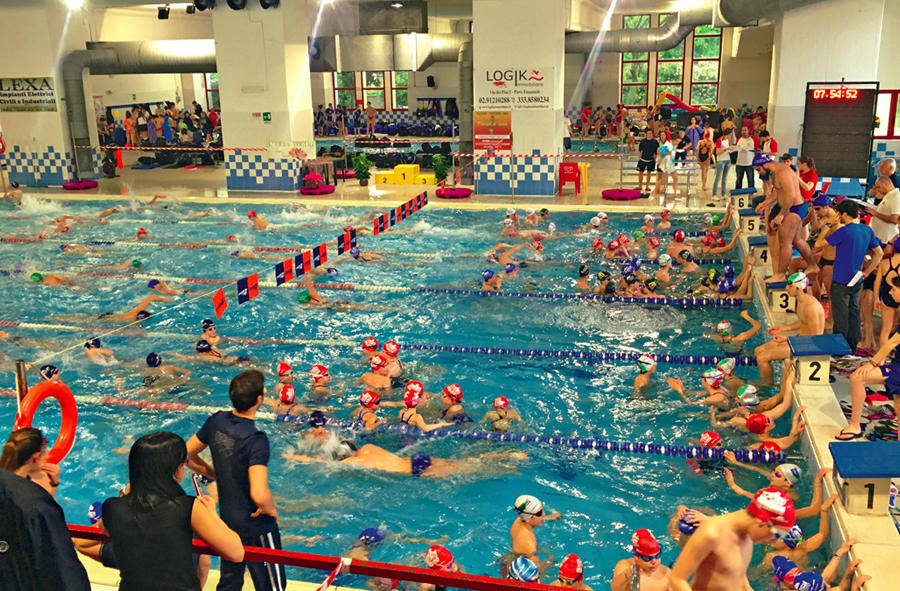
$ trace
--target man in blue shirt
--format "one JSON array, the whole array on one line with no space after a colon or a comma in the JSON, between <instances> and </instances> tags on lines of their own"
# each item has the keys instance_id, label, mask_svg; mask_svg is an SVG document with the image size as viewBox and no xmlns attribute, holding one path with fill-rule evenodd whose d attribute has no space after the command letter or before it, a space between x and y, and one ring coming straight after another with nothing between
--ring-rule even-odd
<instances>
[{"instance_id":1,"label":"man in blue shirt","mask_svg":"<svg viewBox=\"0 0 900 591\"><path fill-rule=\"evenodd\" d=\"M859 209L855 202L844 200L837 204L835 208L843 225L826 238L828 244L835 247L835 258L830 296L833 321L833 333L844 335L851 349L855 352L860 335L859 295L863 279L876 270L883 256L883 251L873 231L868 226L858 223ZM863 263L867 254L872 257L863 269Z\"/></svg>"},{"instance_id":2,"label":"man in blue shirt","mask_svg":"<svg viewBox=\"0 0 900 591\"><path fill-rule=\"evenodd\" d=\"M241 536L244 545L281 550L280 532L277 523L277 513L269 486L267 465L270 453L269 444L266 434L255 427L254 418L263 401L265 391L263 373L251 369L238 375L230 382L229 395L234 407L232 411L220 411L209 417L199 431L187 443L188 457L207 469L206 476L217 478L220 512L223 521ZM256 591L283 591L286 583L284 566L255 562L232 563L222 558L220 567L221 573L217 591L241 590L243 583L245 565L249 569ZM209 467L198 455L209 445L214 467Z\"/></svg>"}]
</instances>

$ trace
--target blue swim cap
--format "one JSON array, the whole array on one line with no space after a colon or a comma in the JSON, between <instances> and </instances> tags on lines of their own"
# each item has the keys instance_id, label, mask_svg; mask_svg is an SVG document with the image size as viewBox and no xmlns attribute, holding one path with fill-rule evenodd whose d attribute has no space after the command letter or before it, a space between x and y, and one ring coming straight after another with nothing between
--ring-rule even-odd
<instances>
[{"instance_id":1,"label":"blue swim cap","mask_svg":"<svg viewBox=\"0 0 900 591\"><path fill-rule=\"evenodd\" d=\"M372 527L364 529L359 535L359 540L365 545L371 545L383 541L385 538L387 533L386 528L382 526Z\"/></svg>"},{"instance_id":2,"label":"blue swim cap","mask_svg":"<svg viewBox=\"0 0 900 591\"><path fill-rule=\"evenodd\" d=\"M803 532L799 524L795 523L786 535L781 538L789 549L794 549L801 542L803 541Z\"/></svg>"},{"instance_id":3,"label":"blue swim cap","mask_svg":"<svg viewBox=\"0 0 900 591\"><path fill-rule=\"evenodd\" d=\"M337 275L340 271L336 268L334 267L330 267L326 269L327 274L330 275Z\"/></svg>"},{"instance_id":4,"label":"blue swim cap","mask_svg":"<svg viewBox=\"0 0 900 591\"><path fill-rule=\"evenodd\" d=\"M205 331L212 327L216 326L215 322L211 319L208 318L203 320L201 324L203 332L204 331Z\"/></svg>"},{"instance_id":5,"label":"blue swim cap","mask_svg":"<svg viewBox=\"0 0 900 591\"><path fill-rule=\"evenodd\" d=\"M793 561L781 555L772 557L772 565L775 577L782 580L788 572L798 567Z\"/></svg>"},{"instance_id":6,"label":"blue swim cap","mask_svg":"<svg viewBox=\"0 0 900 591\"><path fill-rule=\"evenodd\" d=\"M240 251L238 250L234 250L236 251L231 252L230 256L235 257L237 257L240 253Z\"/></svg>"},{"instance_id":7,"label":"blue swim cap","mask_svg":"<svg viewBox=\"0 0 900 591\"><path fill-rule=\"evenodd\" d=\"M823 194L817 191L813 200L813 207L828 207L832 205L832 197L828 195Z\"/></svg>"},{"instance_id":8,"label":"blue swim cap","mask_svg":"<svg viewBox=\"0 0 900 591\"><path fill-rule=\"evenodd\" d=\"M308 421L308 425L311 427L322 427L326 425L327 419L324 413L320 410L314 410L310 415Z\"/></svg>"},{"instance_id":9,"label":"blue swim cap","mask_svg":"<svg viewBox=\"0 0 900 591\"><path fill-rule=\"evenodd\" d=\"M56 375L60 374L60 370L56 366L49 364L40 367L40 373L47 379L49 379Z\"/></svg>"},{"instance_id":10,"label":"blue swim cap","mask_svg":"<svg viewBox=\"0 0 900 591\"><path fill-rule=\"evenodd\" d=\"M151 279L148 283L147 285L149 289L154 289L158 284L159 286L160 281L156 279Z\"/></svg>"},{"instance_id":11,"label":"blue swim cap","mask_svg":"<svg viewBox=\"0 0 900 591\"><path fill-rule=\"evenodd\" d=\"M515 264L511 263L507 263L504 265L504 269L507 274L509 274L515 271L517 267L516 266Z\"/></svg>"},{"instance_id":12,"label":"blue swim cap","mask_svg":"<svg viewBox=\"0 0 900 591\"><path fill-rule=\"evenodd\" d=\"M492 270L486 269L482 271L482 277L483 281L487 281L494 277L494 273Z\"/></svg>"},{"instance_id":13,"label":"blue swim cap","mask_svg":"<svg viewBox=\"0 0 900 591\"><path fill-rule=\"evenodd\" d=\"M723 295L729 293L729 285L727 279L723 279L718 282L718 293Z\"/></svg>"},{"instance_id":14,"label":"blue swim cap","mask_svg":"<svg viewBox=\"0 0 900 591\"><path fill-rule=\"evenodd\" d=\"M633 265L629 263L626 264L621 267L621 272L623 276L626 276L634 273L636 269L635 269Z\"/></svg>"},{"instance_id":15,"label":"blue swim cap","mask_svg":"<svg viewBox=\"0 0 900 591\"><path fill-rule=\"evenodd\" d=\"M821 574L809 571L797 574L797 575L794 579L794 589L797 591L820 591L825 588L824 580Z\"/></svg>"},{"instance_id":16,"label":"blue swim cap","mask_svg":"<svg viewBox=\"0 0 900 591\"><path fill-rule=\"evenodd\" d=\"M100 348L101 344L99 338L94 338L85 342L84 347L87 348Z\"/></svg>"},{"instance_id":17,"label":"blue swim cap","mask_svg":"<svg viewBox=\"0 0 900 591\"><path fill-rule=\"evenodd\" d=\"M352 257L358 259L360 255L360 249L356 247L352 247L349 251Z\"/></svg>"},{"instance_id":18,"label":"blue swim cap","mask_svg":"<svg viewBox=\"0 0 900 591\"><path fill-rule=\"evenodd\" d=\"M66 244L61 244L59 247L60 251L64 251L67 249L68 245Z\"/></svg>"},{"instance_id":19,"label":"blue swim cap","mask_svg":"<svg viewBox=\"0 0 900 591\"><path fill-rule=\"evenodd\" d=\"M636 258L632 258L630 262L632 266L633 266L635 270L639 270L641 267L641 261L640 259L635 257Z\"/></svg>"},{"instance_id":20,"label":"blue swim cap","mask_svg":"<svg viewBox=\"0 0 900 591\"><path fill-rule=\"evenodd\" d=\"M535 582L538 578L538 568L531 560L523 556L519 556L509 565L508 572L511 579L524 582Z\"/></svg>"},{"instance_id":21,"label":"blue swim cap","mask_svg":"<svg viewBox=\"0 0 900 591\"><path fill-rule=\"evenodd\" d=\"M145 310L140 310L136 315L136 319L139 320L143 320L150 317L151 315L150 313Z\"/></svg>"},{"instance_id":22,"label":"blue swim cap","mask_svg":"<svg viewBox=\"0 0 900 591\"><path fill-rule=\"evenodd\" d=\"M204 339L202 339L197 342L195 346L195 350L199 353L203 353L210 352L212 348L210 343Z\"/></svg>"},{"instance_id":23,"label":"blue swim cap","mask_svg":"<svg viewBox=\"0 0 900 591\"><path fill-rule=\"evenodd\" d=\"M731 265L726 265L723 269L724 274L726 278L733 278L735 273L734 267Z\"/></svg>"},{"instance_id":24,"label":"blue swim cap","mask_svg":"<svg viewBox=\"0 0 900 591\"><path fill-rule=\"evenodd\" d=\"M92 526L96 524L102 517L102 511L103 501L96 501L91 504L88 509L88 515L90 522Z\"/></svg>"},{"instance_id":25,"label":"blue swim cap","mask_svg":"<svg viewBox=\"0 0 900 591\"><path fill-rule=\"evenodd\" d=\"M737 286L736 282L734 278L727 278L726 280L728 284L729 288L729 291L735 291L737 287Z\"/></svg>"},{"instance_id":26,"label":"blue swim cap","mask_svg":"<svg viewBox=\"0 0 900 591\"><path fill-rule=\"evenodd\" d=\"M151 367L156 367L160 366L162 359L160 355L156 352L152 352L147 355L146 360L147 365Z\"/></svg>"},{"instance_id":27,"label":"blue swim cap","mask_svg":"<svg viewBox=\"0 0 900 591\"><path fill-rule=\"evenodd\" d=\"M752 164L753 167L761 167L773 161L770 156L762 152L756 152L753 157Z\"/></svg>"},{"instance_id":28,"label":"blue swim cap","mask_svg":"<svg viewBox=\"0 0 900 591\"><path fill-rule=\"evenodd\" d=\"M696 525L687 521L682 517L677 524L679 531L685 534L690 535L696 531L697 527Z\"/></svg>"}]
</instances>

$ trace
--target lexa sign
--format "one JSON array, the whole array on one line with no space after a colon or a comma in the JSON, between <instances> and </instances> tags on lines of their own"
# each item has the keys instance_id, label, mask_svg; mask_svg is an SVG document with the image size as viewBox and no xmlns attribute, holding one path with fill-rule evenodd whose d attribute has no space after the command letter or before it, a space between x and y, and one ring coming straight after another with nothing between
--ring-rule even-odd
<instances>
[{"instance_id":1,"label":"lexa sign","mask_svg":"<svg viewBox=\"0 0 900 591\"><path fill-rule=\"evenodd\" d=\"M501 111L531 109L555 109L554 80L554 68L550 67L526 68L479 68L474 71L474 107L476 111L487 111L494 110Z\"/></svg>"},{"instance_id":2,"label":"lexa sign","mask_svg":"<svg viewBox=\"0 0 900 591\"><path fill-rule=\"evenodd\" d=\"M32 78L0 78L0 111L10 112L37 111L57 111L53 77L34 77Z\"/></svg>"}]
</instances>

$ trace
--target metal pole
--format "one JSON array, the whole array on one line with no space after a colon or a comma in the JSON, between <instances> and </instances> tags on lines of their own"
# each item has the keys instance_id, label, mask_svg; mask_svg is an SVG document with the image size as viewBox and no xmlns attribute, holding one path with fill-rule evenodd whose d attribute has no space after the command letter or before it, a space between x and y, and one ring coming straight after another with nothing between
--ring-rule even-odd
<instances>
[{"instance_id":1,"label":"metal pole","mask_svg":"<svg viewBox=\"0 0 900 591\"><path fill-rule=\"evenodd\" d=\"M15 368L15 380L17 395L17 400L20 407L28 390L26 371L26 365L24 360L17 360Z\"/></svg>"}]
</instances>

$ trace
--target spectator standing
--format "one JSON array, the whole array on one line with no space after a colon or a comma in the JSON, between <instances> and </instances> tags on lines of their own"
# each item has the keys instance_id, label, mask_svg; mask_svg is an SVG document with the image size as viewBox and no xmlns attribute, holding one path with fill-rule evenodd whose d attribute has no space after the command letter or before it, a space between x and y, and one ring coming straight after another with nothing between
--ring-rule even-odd
<instances>
[{"instance_id":1,"label":"spectator standing","mask_svg":"<svg viewBox=\"0 0 900 591\"><path fill-rule=\"evenodd\" d=\"M733 129L728 132L723 134L715 140L715 147L716 169L712 191L712 195L715 196L719 186L721 186L721 196L724 197L728 194L726 186L728 173L731 166L731 155L736 141L734 136Z\"/></svg>"},{"instance_id":2,"label":"spectator standing","mask_svg":"<svg viewBox=\"0 0 900 591\"><path fill-rule=\"evenodd\" d=\"M229 395L234 407L233 411L221 411L210 416L198 432L188 440L187 452L190 459L202 466L205 462L197 455L209 446L212 454L213 470L207 470L207 476L217 478L222 519L228 526L239 534L244 545L281 549L281 541L277 520L278 516L268 482L269 441L265 433L255 427L254 418L263 401L265 393L263 373L250 369L238 375L230 382ZM285 584L285 570L280 564L233 562L223 559L220 566L221 576L217 591L238 590L242 588L245 567L249 569L256 591L283 591Z\"/></svg>"},{"instance_id":3,"label":"spectator standing","mask_svg":"<svg viewBox=\"0 0 900 591\"><path fill-rule=\"evenodd\" d=\"M745 125L741 127L741 136L736 143L738 149L737 153L735 189L741 189L743 186L743 178L746 177L749 188L755 188L755 181L752 163L753 159L753 150L758 148L756 141L751 135L748 127Z\"/></svg>"},{"instance_id":4,"label":"spectator standing","mask_svg":"<svg viewBox=\"0 0 900 591\"><path fill-rule=\"evenodd\" d=\"M208 496L193 497L185 494L179 483L184 479L187 451L183 439L174 433L158 432L143 436L134 443L129 454L129 493L123 496L107 499L102 506L103 528L109 533L122 579L119 589L126 591L193 591L200 588L197 569L192 560L192 537L195 532L226 560L237 562L243 560L244 552L240 537L225 524L215 512L215 502Z\"/></svg>"},{"instance_id":5,"label":"spectator standing","mask_svg":"<svg viewBox=\"0 0 900 591\"><path fill-rule=\"evenodd\" d=\"M835 247L835 258L830 295L833 320L833 333L844 335L851 349L855 351L860 338L859 294L862 280L873 272L878 266L883 255L883 251L872 229L858 222L859 209L857 204L846 199L835 206L843 226L826 237L827 244ZM871 255L871 259L863 270L862 265L867 253Z\"/></svg>"},{"instance_id":6,"label":"spectator standing","mask_svg":"<svg viewBox=\"0 0 900 591\"><path fill-rule=\"evenodd\" d=\"M47 443L40 430L30 427L12 431L0 457L0 536L4 549L0 554L0 589L39 591L91 591L86 571L78 559L67 526L63 511L48 490L54 491L59 483L58 467L46 463Z\"/></svg>"},{"instance_id":7,"label":"spectator standing","mask_svg":"<svg viewBox=\"0 0 900 591\"><path fill-rule=\"evenodd\" d=\"M709 169L711 162L714 162L713 151L713 142L705 136L697 143L697 160L701 170L701 190L705 191L708 190L707 182Z\"/></svg>"},{"instance_id":8,"label":"spectator standing","mask_svg":"<svg viewBox=\"0 0 900 591\"><path fill-rule=\"evenodd\" d=\"M698 125L698 117L692 116L690 120L690 125L685 130L685 135L690 142L688 149L693 152L696 152L698 144L703 135L703 128Z\"/></svg>"},{"instance_id":9,"label":"spectator standing","mask_svg":"<svg viewBox=\"0 0 900 591\"><path fill-rule=\"evenodd\" d=\"M873 188L872 193L878 203L877 207L866 207L864 213L871 215L871 220L869 225L882 247L893 243L894 239L898 234L898 222L900 222L900 190L895 188L888 177L880 177ZM874 273L866 278L860 298L860 304L863 326L863 337L860 347L867 352L874 352L876 348L873 319L875 302L881 295L875 290L876 274ZM888 330L892 329L894 325L889 325Z\"/></svg>"},{"instance_id":10,"label":"spectator standing","mask_svg":"<svg viewBox=\"0 0 900 591\"><path fill-rule=\"evenodd\" d=\"M571 122L566 114L563 111L562 115L563 141L564 150L567 152L571 151Z\"/></svg>"},{"instance_id":11,"label":"spectator standing","mask_svg":"<svg viewBox=\"0 0 900 591\"><path fill-rule=\"evenodd\" d=\"M811 203L816 189L818 178L814 158L805 154L798 159L799 181L801 195L807 203Z\"/></svg>"},{"instance_id":12,"label":"spectator standing","mask_svg":"<svg viewBox=\"0 0 900 591\"><path fill-rule=\"evenodd\" d=\"M759 135L760 148L764 153L772 155L774 158L778 153L778 145L774 138L771 138L768 131L763 130Z\"/></svg>"},{"instance_id":13,"label":"spectator standing","mask_svg":"<svg viewBox=\"0 0 900 591\"><path fill-rule=\"evenodd\" d=\"M894 158L885 158L878 161L877 172L873 170L870 174L867 185L874 188L874 184L878 177L886 176L890 179L894 187L900 187L900 175L897 174L896 167L896 162ZM870 189L869 194L873 195L873 189Z\"/></svg>"},{"instance_id":14,"label":"spectator standing","mask_svg":"<svg viewBox=\"0 0 900 591\"><path fill-rule=\"evenodd\" d=\"M637 165L639 180L637 188L640 192L644 177L644 172L648 173L644 192L649 193L649 186L652 175L656 165L656 159L659 149L659 142L654 138L654 134L652 128L647 127L645 138L641 140L638 146L639 158Z\"/></svg>"},{"instance_id":15,"label":"spectator standing","mask_svg":"<svg viewBox=\"0 0 900 591\"><path fill-rule=\"evenodd\" d=\"M580 118L581 122L581 132L582 138L586 138L589 133L591 125L591 108L590 104L585 104L582 109Z\"/></svg>"}]
</instances>

